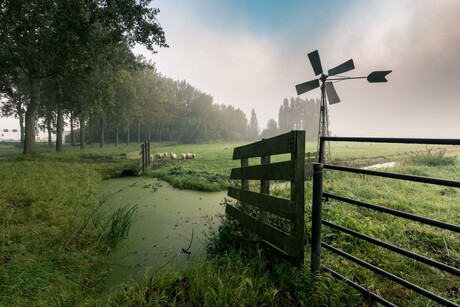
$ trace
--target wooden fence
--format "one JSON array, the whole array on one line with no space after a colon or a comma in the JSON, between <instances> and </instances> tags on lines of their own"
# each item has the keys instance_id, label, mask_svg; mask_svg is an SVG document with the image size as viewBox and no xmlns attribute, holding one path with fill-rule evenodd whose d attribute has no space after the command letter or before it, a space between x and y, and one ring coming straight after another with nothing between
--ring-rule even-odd
<instances>
[{"instance_id":1,"label":"wooden fence","mask_svg":"<svg viewBox=\"0 0 460 307\"><path fill-rule=\"evenodd\" d=\"M305 148L305 131L291 131L291 132L243 146L235 148L233 154L233 160L241 159L241 168L231 169L231 179L241 179L241 188L228 188L228 195L238 200L243 205L241 209L230 205L226 205L226 213L239 221L243 226L245 236L249 236L249 232L256 234L262 242L273 248L291 261L293 265L300 267L304 264L304 214ZM290 181L291 190L290 199L286 199L270 196L270 180ZM270 220L274 220L273 215L289 220L289 233L271 224ZM270 159L272 155L286 154L291 153L290 160L271 164ZM249 191L249 180L260 180L260 193ZM249 159L261 157L261 164L249 166ZM260 212L254 217L255 210Z\"/></svg>"},{"instance_id":2,"label":"wooden fence","mask_svg":"<svg viewBox=\"0 0 460 307\"><path fill-rule=\"evenodd\" d=\"M140 154L140 164L138 174L139 175L143 174L151 163L151 162L150 141L146 140L141 146L139 156Z\"/></svg>"}]
</instances>

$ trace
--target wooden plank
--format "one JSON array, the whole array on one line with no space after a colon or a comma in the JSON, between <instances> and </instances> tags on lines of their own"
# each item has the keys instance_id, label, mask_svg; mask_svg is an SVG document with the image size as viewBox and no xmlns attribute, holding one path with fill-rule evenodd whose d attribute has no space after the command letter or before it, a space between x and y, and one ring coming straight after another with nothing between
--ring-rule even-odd
<instances>
[{"instance_id":1,"label":"wooden plank","mask_svg":"<svg viewBox=\"0 0 460 307\"><path fill-rule=\"evenodd\" d=\"M262 165L258 165L232 169L230 177L232 179L242 179L265 180L292 180L294 177L294 165L293 161L286 161L282 162L274 163Z\"/></svg>"},{"instance_id":2,"label":"wooden plank","mask_svg":"<svg viewBox=\"0 0 460 307\"><path fill-rule=\"evenodd\" d=\"M242 180L241 181L241 185L243 190L249 190L249 181L245 179L244 179ZM241 159L240 163L241 167L248 167L249 165L249 160L246 158L242 159ZM250 232L248 228L247 227L243 227L243 236L246 238L250 238ZM242 204L244 212L250 213L250 205L246 203L243 202Z\"/></svg>"},{"instance_id":3,"label":"wooden plank","mask_svg":"<svg viewBox=\"0 0 460 307\"><path fill-rule=\"evenodd\" d=\"M295 220L291 227L291 236L295 237L296 241L292 245L289 254L293 256L293 264L298 267L302 267L304 263L304 222L305 200L304 192L305 186L305 131L296 131L296 148L295 152L291 154L291 160L293 160L295 164L294 179L291 183L291 199L295 204Z\"/></svg>"},{"instance_id":4,"label":"wooden plank","mask_svg":"<svg viewBox=\"0 0 460 307\"><path fill-rule=\"evenodd\" d=\"M230 187L229 186L227 195L236 199L243 203L246 203L282 217L287 219L292 220L294 211L293 207L293 203L289 200L255 192L247 191L246 190Z\"/></svg>"},{"instance_id":5,"label":"wooden plank","mask_svg":"<svg viewBox=\"0 0 460 307\"><path fill-rule=\"evenodd\" d=\"M263 140L253 143L235 148L233 154L233 160L245 158L249 158L280 154L293 152L295 149L295 130L287 133L271 138Z\"/></svg>"},{"instance_id":6,"label":"wooden plank","mask_svg":"<svg viewBox=\"0 0 460 307\"><path fill-rule=\"evenodd\" d=\"M247 227L253 231L257 233L260 238L268 242L287 254L290 254L293 238L287 233L275 228L268 224L262 222L257 219L230 205L226 205L226 213L238 220L243 226Z\"/></svg>"},{"instance_id":7,"label":"wooden plank","mask_svg":"<svg viewBox=\"0 0 460 307\"><path fill-rule=\"evenodd\" d=\"M269 195L270 190L270 180L261 180L260 183L260 193ZM268 222L268 216L267 212L263 209L261 208L260 212L259 219L264 222ZM268 164L270 164L271 161L270 156L262 156L261 159L261 165Z\"/></svg>"}]
</instances>

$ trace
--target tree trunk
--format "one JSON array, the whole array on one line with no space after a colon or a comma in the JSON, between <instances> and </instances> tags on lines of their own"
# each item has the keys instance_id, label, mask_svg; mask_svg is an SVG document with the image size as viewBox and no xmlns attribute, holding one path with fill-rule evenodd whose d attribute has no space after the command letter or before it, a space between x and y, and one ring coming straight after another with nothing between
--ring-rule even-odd
<instances>
[{"instance_id":1,"label":"tree trunk","mask_svg":"<svg viewBox=\"0 0 460 307\"><path fill-rule=\"evenodd\" d=\"M72 146L76 145L75 144L74 131L74 117L73 113L74 112L70 113L70 131L71 129L70 137L70 141Z\"/></svg>"},{"instance_id":2,"label":"tree trunk","mask_svg":"<svg viewBox=\"0 0 460 307\"><path fill-rule=\"evenodd\" d=\"M23 146L24 142L24 114L22 108L22 103L19 103L17 106L17 114L19 119L20 131L20 141Z\"/></svg>"},{"instance_id":3,"label":"tree trunk","mask_svg":"<svg viewBox=\"0 0 460 307\"><path fill-rule=\"evenodd\" d=\"M141 143L140 142L140 124L138 121L137 126L137 144Z\"/></svg>"},{"instance_id":4,"label":"tree trunk","mask_svg":"<svg viewBox=\"0 0 460 307\"><path fill-rule=\"evenodd\" d=\"M149 125L148 130L148 140L150 143L151 139L151 128Z\"/></svg>"},{"instance_id":5,"label":"tree trunk","mask_svg":"<svg viewBox=\"0 0 460 307\"><path fill-rule=\"evenodd\" d=\"M38 111L38 107L40 103L40 91L41 85L39 80L30 77L29 79L31 94L29 105L25 114L25 128L24 145L23 154L32 154L35 149L35 121Z\"/></svg>"},{"instance_id":6,"label":"tree trunk","mask_svg":"<svg viewBox=\"0 0 460 307\"><path fill-rule=\"evenodd\" d=\"M51 120L52 119L48 118L46 120L46 126L48 127L46 127L48 135L48 146L52 146L52 133Z\"/></svg>"},{"instance_id":7,"label":"tree trunk","mask_svg":"<svg viewBox=\"0 0 460 307\"><path fill-rule=\"evenodd\" d=\"M162 127L160 124L159 131L159 142L163 141L162 140Z\"/></svg>"},{"instance_id":8,"label":"tree trunk","mask_svg":"<svg viewBox=\"0 0 460 307\"><path fill-rule=\"evenodd\" d=\"M119 129L118 125L116 125L115 130L115 146L118 146L119 138Z\"/></svg>"},{"instance_id":9,"label":"tree trunk","mask_svg":"<svg viewBox=\"0 0 460 307\"><path fill-rule=\"evenodd\" d=\"M64 121L63 117L62 104L61 105L62 99L62 91L60 88L59 92L59 96L57 105L56 134L56 152L62 152L63 150L63 139Z\"/></svg>"},{"instance_id":10,"label":"tree trunk","mask_svg":"<svg viewBox=\"0 0 460 307\"><path fill-rule=\"evenodd\" d=\"M81 117L79 118L80 124L80 149L84 149L85 147L85 121L83 117Z\"/></svg>"},{"instance_id":11,"label":"tree trunk","mask_svg":"<svg viewBox=\"0 0 460 307\"><path fill-rule=\"evenodd\" d=\"M91 117L88 121L88 130L87 128L88 134L88 144L91 145L92 143L92 119Z\"/></svg>"},{"instance_id":12,"label":"tree trunk","mask_svg":"<svg viewBox=\"0 0 460 307\"><path fill-rule=\"evenodd\" d=\"M104 119L103 116L100 120L100 148L103 148L104 146L104 137L105 139L104 132L105 132L104 125Z\"/></svg>"}]
</instances>

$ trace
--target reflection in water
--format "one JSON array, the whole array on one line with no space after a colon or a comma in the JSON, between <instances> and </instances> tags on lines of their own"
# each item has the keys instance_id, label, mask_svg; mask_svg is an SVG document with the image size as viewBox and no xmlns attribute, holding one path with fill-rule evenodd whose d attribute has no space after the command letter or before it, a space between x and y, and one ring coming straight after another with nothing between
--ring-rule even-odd
<instances>
[{"instance_id":1,"label":"reflection in water","mask_svg":"<svg viewBox=\"0 0 460 307\"><path fill-rule=\"evenodd\" d=\"M109 257L110 267L108 279L108 287L117 284L131 277L139 279L148 268L152 273L167 264L182 263L186 260L194 258L203 258L206 254L206 236L217 229L221 219L216 215L224 213L224 206L220 204L224 199L226 192L210 193L175 189L167 183L156 179L148 178L131 178L112 179L102 182L101 189L103 196L113 194L107 200L105 212L110 213L122 206L138 205L138 210L128 236L117 244L115 249L110 252Z\"/></svg>"}]
</instances>

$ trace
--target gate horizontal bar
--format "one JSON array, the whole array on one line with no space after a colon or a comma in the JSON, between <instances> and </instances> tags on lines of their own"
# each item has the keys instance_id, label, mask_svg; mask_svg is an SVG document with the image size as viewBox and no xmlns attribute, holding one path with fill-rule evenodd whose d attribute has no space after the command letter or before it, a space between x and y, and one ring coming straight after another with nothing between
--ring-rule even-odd
<instances>
[{"instance_id":1,"label":"gate horizontal bar","mask_svg":"<svg viewBox=\"0 0 460 307\"><path fill-rule=\"evenodd\" d=\"M295 165L293 161L285 161L281 162L266 164L250 166L232 169L230 177L232 179L265 180L294 180L294 165Z\"/></svg>"},{"instance_id":2,"label":"gate horizontal bar","mask_svg":"<svg viewBox=\"0 0 460 307\"><path fill-rule=\"evenodd\" d=\"M443 145L460 145L460 139L444 139L422 138L383 138L361 137L321 137L322 141L347 142L358 142L381 143L391 143L414 144L422 144Z\"/></svg>"},{"instance_id":3,"label":"gate horizontal bar","mask_svg":"<svg viewBox=\"0 0 460 307\"><path fill-rule=\"evenodd\" d=\"M323 197L334 199L352 204L381 212L382 212L408 219L440 228L460 233L460 226L455 225L435 220L419 216L412 214L389 208L368 203L356 200L333 194L325 192L323 192Z\"/></svg>"},{"instance_id":4,"label":"gate horizontal bar","mask_svg":"<svg viewBox=\"0 0 460 307\"><path fill-rule=\"evenodd\" d=\"M295 212L293 206L293 202L287 199L284 199L268 195L232 187L229 187L227 195L249 205L255 206L263 210L277 215L287 219L292 220L294 217Z\"/></svg>"},{"instance_id":5,"label":"gate horizontal bar","mask_svg":"<svg viewBox=\"0 0 460 307\"><path fill-rule=\"evenodd\" d=\"M410 181L440 185L460 188L460 182L458 181L449 180L434 178L420 176L408 175L396 173L375 171L371 170L354 168L340 166L327 164L324 164L324 168L333 170L342 171L353 173L363 174L382 177L397 179Z\"/></svg>"},{"instance_id":6,"label":"gate horizontal bar","mask_svg":"<svg viewBox=\"0 0 460 307\"><path fill-rule=\"evenodd\" d=\"M334 224L330 222L323 220L321 223L330 227L346 233L364 240L387 249L421 262L436 268L450 273L457 276L460 276L460 269L447 265L417 254L409 251L387 243L370 237L361 233L352 230L342 226Z\"/></svg>"},{"instance_id":7,"label":"gate horizontal bar","mask_svg":"<svg viewBox=\"0 0 460 307\"><path fill-rule=\"evenodd\" d=\"M386 306L396 307L397 306L390 302L380 296L379 296L358 284L354 282L335 271L325 266L321 266L321 269L326 271L333 275L334 277L343 281L350 286L354 288L360 292L371 297L374 300Z\"/></svg>"},{"instance_id":8,"label":"gate horizontal bar","mask_svg":"<svg viewBox=\"0 0 460 307\"><path fill-rule=\"evenodd\" d=\"M287 133L246 145L234 148L233 156L233 160L247 158L249 158L281 154L294 152L296 147L296 137L298 133L305 133L302 131L292 131Z\"/></svg>"},{"instance_id":9,"label":"gate horizontal bar","mask_svg":"<svg viewBox=\"0 0 460 307\"><path fill-rule=\"evenodd\" d=\"M445 306L454 306L458 307L459 305L440 296L416 285L406 280L388 272L345 252L330 245L323 242L320 244L327 249L362 266L391 280L426 297L432 300Z\"/></svg>"},{"instance_id":10,"label":"gate horizontal bar","mask_svg":"<svg viewBox=\"0 0 460 307\"><path fill-rule=\"evenodd\" d=\"M294 238L287 233L261 221L242 211L241 210L230 205L226 205L226 213L234 218L240 222L243 226L248 228L256 232L259 237L273 245L287 254L290 254L292 243Z\"/></svg>"}]
</instances>

